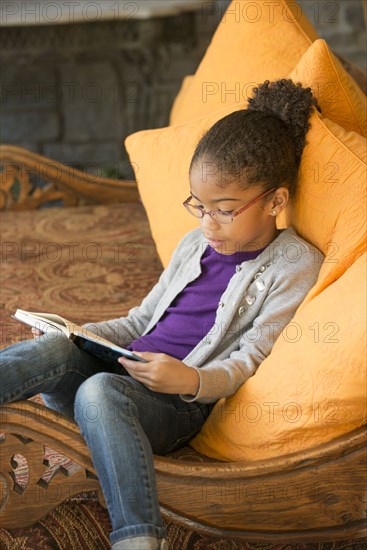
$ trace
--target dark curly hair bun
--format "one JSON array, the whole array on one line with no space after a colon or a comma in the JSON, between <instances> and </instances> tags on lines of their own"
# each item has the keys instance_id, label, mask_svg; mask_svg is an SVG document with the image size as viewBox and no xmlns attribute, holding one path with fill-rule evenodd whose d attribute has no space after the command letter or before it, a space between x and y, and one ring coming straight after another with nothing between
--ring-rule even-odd
<instances>
[{"instance_id":1,"label":"dark curly hair bun","mask_svg":"<svg viewBox=\"0 0 367 550\"><path fill-rule=\"evenodd\" d=\"M278 117L282 120L291 131L294 137L294 142L296 161L299 163L305 143L307 132L310 126L309 119L314 106L319 110L317 100L313 97L311 88L303 88L301 84L295 84L291 79L282 79L274 82L267 81L253 89L254 96L248 100L248 110L257 111Z\"/></svg>"},{"instance_id":2,"label":"dark curly hair bun","mask_svg":"<svg viewBox=\"0 0 367 550\"><path fill-rule=\"evenodd\" d=\"M254 89L254 95L249 101L248 108L235 111L216 122L212 127L200 140L195 150L191 163L190 170L195 166L204 168L206 162L215 163L217 167L217 184L225 186L227 181L236 181L240 187L246 188L251 185L262 186L264 190L274 187L287 186L291 195L295 192L300 161L310 123L309 118L314 107L319 108L310 88L305 88L286 79L273 82L266 81Z\"/></svg>"}]
</instances>

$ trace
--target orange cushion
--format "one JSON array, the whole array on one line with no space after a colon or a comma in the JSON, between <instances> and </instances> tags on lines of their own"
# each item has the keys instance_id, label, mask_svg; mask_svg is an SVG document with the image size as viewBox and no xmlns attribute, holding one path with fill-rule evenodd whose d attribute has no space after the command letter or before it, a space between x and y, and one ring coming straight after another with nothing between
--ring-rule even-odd
<instances>
[{"instance_id":1,"label":"orange cushion","mask_svg":"<svg viewBox=\"0 0 367 550\"><path fill-rule=\"evenodd\" d=\"M357 132L367 137L367 100L366 96L329 49L325 41L320 39L313 43L289 75L294 82L301 82L306 86L311 86L314 95L318 98L324 116L335 122L347 130Z\"/></svg>"},{"instance_id":2,"label":"orange cushion","mask_svg":"<svg viewBox=\"0 0 367 550\"><path fill-rule=\"evenodd\" d=\"M362 254L366 251L366 177L367 143L366 138L354 132L348 132L328 119L323 118L315 112L311 119L312 126L307 135L307 144L302 155L296 200L290 203L282 217L278 221L279 225L287 226L292 225L300 235L320 249L326 257L321 269L318 281L307 298L310 299L335 280Z\"/></svg>"},{"instance_id":3,"label":"orange cushion","mask_svg":"<svg viewBox=\"0 0 367 550\"><path fill-rule=\"evenodd\" d=\"M241 0L233 0L222 19L188 89L171 115L171 124L178 124L213 113L228 103L242 104L251 92L253 86L267 79L272 80L284 77L292 70L300 58L310 45L318 36L316 32L295 1L283 0L272 2L260 0L253 2Z\"/></svg>"},{"instance_id":4,"label":"orange cushion","mask_svg":"<svg viewBox=\"0 0 367 550\"><path fill-rule=\"evenodd\" d=\"M257 371L233 396L219 401L199 434L191 443L196 450L211 457L223 460L253 460L264 459L306 449L335 438L367 422L366 368L365 364L366 340L365 320L367 315L366 276L367 257L365 253L342 276L296 314L292 321L277 340L270 355L266 358Z\"/></svg>"}]
</instances>

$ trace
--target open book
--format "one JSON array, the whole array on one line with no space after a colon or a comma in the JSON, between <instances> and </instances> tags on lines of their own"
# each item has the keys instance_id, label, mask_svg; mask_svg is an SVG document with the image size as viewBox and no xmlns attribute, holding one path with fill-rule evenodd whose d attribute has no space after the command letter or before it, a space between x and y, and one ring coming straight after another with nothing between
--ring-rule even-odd
<instances>
[{"instance_id":1,"label":"open book","mask_svg":"<svg viewBox=\"0 0 367 550\"><path fill-rule=\"evenodd\" d=\"M136 355L132 352L117 345L95 334L83 327L77 325L56 314L31 312L18 309L12 317L26 324L51 337L56 333L61 333L74 342L79 348L105 360L111 361L115 361L122 356L142 362L147 362L146 360Z\"/></svg>"}]
</instances>

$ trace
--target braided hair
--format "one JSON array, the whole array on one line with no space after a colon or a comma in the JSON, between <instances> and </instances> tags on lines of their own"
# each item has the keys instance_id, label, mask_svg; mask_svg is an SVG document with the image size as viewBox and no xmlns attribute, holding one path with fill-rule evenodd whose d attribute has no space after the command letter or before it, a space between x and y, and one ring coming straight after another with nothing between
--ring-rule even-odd
<instances>
[{"instance_id":1,"label":"braided hair","mask_svg":"<svg viewBox=\"0 0 367 550\"><path fill-rule=\"evenodd\" d=\"M247 109L238 110L218 121L199 141L191 161L190 170L200 162L211 162L216 164L224 174L229 175L238 182L240 186L246 188L250 185L262 185L265 189L275 187L286 186L289 190L290 195L294 194L301 157L306 140L306 134L310 126L309 118L314 107L319 108L310 88L305 88L289 79L283 79L273 82L266 81L253 90L254 94L248 101Z\"/></svg>"}]
</instances>

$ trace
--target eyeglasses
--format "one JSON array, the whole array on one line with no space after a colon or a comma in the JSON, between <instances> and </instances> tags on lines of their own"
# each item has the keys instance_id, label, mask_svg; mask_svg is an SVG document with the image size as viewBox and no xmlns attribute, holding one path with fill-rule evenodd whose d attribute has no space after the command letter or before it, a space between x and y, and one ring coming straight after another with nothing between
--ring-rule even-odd
<instances>
[{"instance_id":1,"label":"eyeglasses","mask_svg":"<svg viewBox=\"0 0 367 550\"><path fill-rule=\"evenodd\" d=\"M211 210L206 211L202 206L197 206L189 203L189 201L193 198L191 194L183 203L183 205L189 213L197 218L203 218L205 214L208 214L212 219L221 224L227 224L232 223L234 218L246 210L262 198L275 191L277 187L274 187L269 190L262 193L253 199L243 206L237 209L231 211Z\"/></svg>"}]
</instances>

